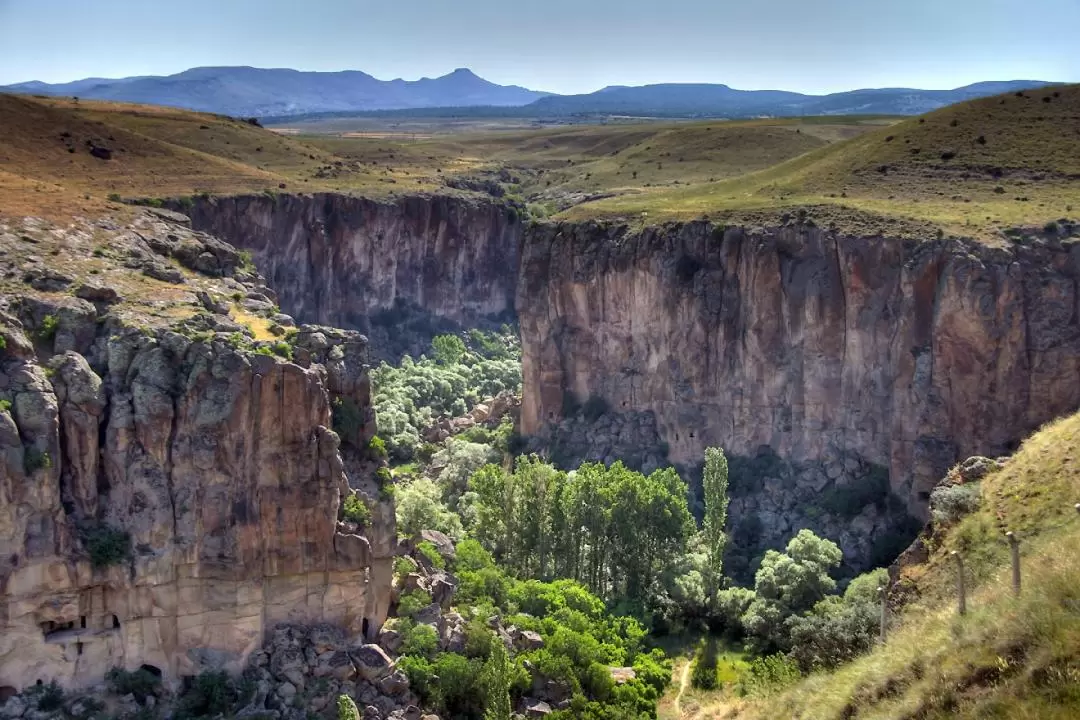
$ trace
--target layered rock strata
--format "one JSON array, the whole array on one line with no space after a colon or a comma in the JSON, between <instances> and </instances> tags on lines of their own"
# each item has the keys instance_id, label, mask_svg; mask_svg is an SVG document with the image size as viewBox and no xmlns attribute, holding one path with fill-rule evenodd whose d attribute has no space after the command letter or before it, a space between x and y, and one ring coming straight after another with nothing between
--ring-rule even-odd
<instances>
[{"instance_id":1,"label":"layered rock strata","mask_svg":"<svg viewBox=\"0 0 1080 720\"><path fill-rule=\"evenodd\" d=\"M131 270L151 264L177 273L176 303L151 304L173 290L154 284L149 305L123 304L124 296L145 290L122 272L112 276L113 294L89 293L98 303L57 292L0 293L0 573L0 688L21 689L42 681L73 688L98 682L110 667L149 668L171 683L208 669L238 670L278 623L330 622L354 636L375 635L387 615L395 540L392 505L367 496L374 518L367 528L338 521L340 505L352 493L332 423L332 405L346 400L361 411L350 442L363 446L373 432L362 335L316 327L303 327L291 340L292 361L259 352L226 313L225 293L260 295L260 279L213 260L215 248L235 258L236 252L175 222L153 220L111 236L110 253L125 249ZM173 264L176 248L202 246L183 267L204 263L206 271L185 272ZM64 236L63 231L51 230L31 242ZM201 289L220 281L220 298Z\"/></svg>"}]
</instances>

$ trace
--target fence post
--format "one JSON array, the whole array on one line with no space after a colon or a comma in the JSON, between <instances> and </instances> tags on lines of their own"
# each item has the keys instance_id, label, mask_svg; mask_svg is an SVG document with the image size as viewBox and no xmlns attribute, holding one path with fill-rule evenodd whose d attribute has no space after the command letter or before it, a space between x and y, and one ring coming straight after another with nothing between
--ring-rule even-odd
<instances>
[{"instance_id":1,"label":"fence post","mask_svg":"<svg viewBox=\"0 0 1080 720\"><path fill-rule=\"evenodd\" d=\"M956 560L957 566L958 611L961 616L966 615L966 594L964 572L964 565L962 557L957 551L952 551L951 556Z\"/></svg>"},{"instance_id":2,"label":"fence post","mask_svg":"<svg viewBox=\"0 0 1080 720\"><path fill-rule=\"evenodd\" d=\"M888 594L885 587L879 586L878 590L881 600L880 617L879 640L883 645L886 641L887 633L887 615L888 611L887 598Z\"/></svg>"},{"instance_id":3,"label":"fence post","mask_svg":"<svg viewBox=\"0 0 1080 720\"><path fill-rule=\"evenodd\" d=\"M1012 583L1014 595L1020 596L1021 592L1021 570L1020 563L1019 540L1011 530L1005 534L1010 546L1012 566Z\"/></svg>"}]
</instances>

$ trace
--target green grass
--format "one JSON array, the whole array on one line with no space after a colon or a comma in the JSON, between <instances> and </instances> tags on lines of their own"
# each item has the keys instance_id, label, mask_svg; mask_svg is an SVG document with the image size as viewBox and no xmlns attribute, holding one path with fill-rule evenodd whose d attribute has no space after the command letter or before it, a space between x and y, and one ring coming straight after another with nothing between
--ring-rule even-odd
<instances>
[{"instance_id":1,"label":"green grass","mask_svg":"<svg viewBox=\"0 0 1080 720\"><path fill-rule=\"evenodd\" d=\"M853 214L892 217L915 222L928 222L961 235L990 235L1000 228L1028 224L1040 227L1059 218L1080 213L1080 133L1076 128L1080 110L1080 86L1073 85L967 102L869 132L761 170L727 180L681 188L645 191L581 205L566 214L567 219L648 213L651 219L679 219L767 210L778 213L799 206L830 206Z\"/></svg>"},{"instance_id":2,"label":"green grass","mask_svg":"<svg viewBox=\"0 0 1080 720\"><path fill-rule=\"evenodd\" d=\"M1080 552L1080 518L1072 506L1080 497L1080 413L1050 425L1029 439L1004 469L982 480L983 500L981 508L948 531L934 546L929 563L904 569L904 581L919 595L907 608L885 646L835 672L816 674L776 697L745 703L738 718L788 717L803 720L828 720L843 718L1080 718ZM958 617L954 604L955 568L948 554L955 549L964 553L969 571L969 615ZM1021 536L1025 592L1017 599L1011 592L1005 529Z\"/></svg>"}]
</instances>

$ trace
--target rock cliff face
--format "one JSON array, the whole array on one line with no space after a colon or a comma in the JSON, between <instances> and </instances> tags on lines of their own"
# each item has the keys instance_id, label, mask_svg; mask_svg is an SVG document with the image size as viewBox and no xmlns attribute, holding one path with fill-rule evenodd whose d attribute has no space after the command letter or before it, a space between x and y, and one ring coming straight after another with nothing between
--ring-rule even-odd
<instances>
[{"instance_id":1,"label":"rock cliff face","mask_svg":"<svg viewBox=\"0 0 1080 720\"><path fill-rule=\"evenodd\" d=\"M724 230L703 222L633 233L596 225L551 225L532 231L523 246L517 304L522 337L524 387L522 433L554 437L566 407L588 402L616 413L648 411L655 415L657 433L674 463L699 464L706 446L722 446L734 457L731 520L746 544L780 544L797 525L823 526L840 536L849 556L867 563L874 550L866 539L885 534L902 508L922 516L930 489L952 464L969 455L1005 453L1040 424L1080 405L1080 245L1040 240L1000 249L954 240L921 243L837 236L821 229L796 226L764 231ZM902 504L880 502L890 492Z\"/></svg>"},{"instance_id":2,"label":"rock cliff face","mask_svg":"<svg viewBox=\"0 0 1080 720\"><path fill-rule=\"evenodd\" d=\"M522 227L513 212L491 201L445 196L419 196L384 202L332 194L295 196L282 194L196 200L194 206L185 209L196 226L251 252L256 264L278 296L283 309L302 321L360 330L370 335L373 348L389 356L425 350L431 336L432 320L471 327L483 324L487 319L512 317L517 277L517 256ZM402 336L406 324L418 326L414 343Z\"/></svg>"},{"instance_id":3,"label":"rock cliff face","mask_svg":"<svg viewBox=\"0 0 1080 720\"><path fill-rule=\"evenodd\" d=\"M337 435L330 430L333 402L346 400L361 411L350 443L363 444L372 432L363 336L305 325L292 340L294 363L238 346L239 329L228 317L175 303L165 313L188 313L189 320L156 325L133 321L134 306L107 307L117 293L76 293L106 299L95 304L63 293L33 293L0 293L0 599L0 688L21 688L52 679L69 688L98 682L109 668L151 666L171 682L206 669L239 669L277 623L331 622L356 635L376 633L387 615L396 540L392 505L370 497L374 519L366 529L338 521L339 505L352 493ZM112 238L110 253L131 242L128 260L155 255L151 248L204 242L181 225L153 222ZM181 298L203 280L174 268ZM124 293L143 287L118 270L111 282ZM65 237L72 257L80 251L76 234L55 231L42 237ZM254 286L219 278L254 293Z\"/></svg>"}]
</instances>

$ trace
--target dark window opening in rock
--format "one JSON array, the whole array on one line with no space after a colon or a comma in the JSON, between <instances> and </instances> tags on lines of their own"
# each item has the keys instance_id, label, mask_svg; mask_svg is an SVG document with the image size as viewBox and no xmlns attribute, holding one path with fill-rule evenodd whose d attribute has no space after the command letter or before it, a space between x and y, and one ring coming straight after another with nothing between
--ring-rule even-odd
<instances>
[{"instance_id":1,"label":"dark window opening in rock","mask_svg":"<svg viewBox=\"0 0 1080 720\"><path fill-rule=\"evenodd\" d=\"M689 435L690 439L694 439L695 436L693 432L689 432L691 433Z\"/></svg>"},{"instance_id":2,"label":"dark window opening in rock","mask_svg":"<svg viewBox=\"0 0 1080 720\"><path fill-rule=\"evenodd\" d=\"M675 438L676 441L679 441L680 437L678 433L676 433Z\"/></svg>"},{"instance_id":3,"label":"dark window opening in rock","mask_svg":"<svg viewBox=\"0 0 1080 720\"><path fill-rule=\"evenodd\" d=\"M6 703L6 701L18 694L17 689L11 686L0 686L0 704Z\"/></svg>"},{"instance_id":4,"label":"dark window opening in rock","mask_svg":"<svg viewBox=\"0 0 1080 720\"><path fill-rule=\"evenodd\" d=\"M81 656L83 653L83 643L77 641L76 646L76 651L78 656Z\"/></svg>"},{"instance_id":5,"label":"dark window opening in rock","mask_svg":"<svg viewBox=\"0 0 1080 720\"><path fill-rule=\"evenodd\" d=\"M111 616L112 620L112 626L115 630L120 628L120 622L117 616L115 614Z\"/></svg>"},{"instance_id":6,"label":"dark window opening in rock","mask_svg":"<svg viewBox=\"0 0 1080 720\"><path fill-rule=\"evenodd\" d=\"M369 619L365 618L362 621L362 635L365 639L369 639Z\"/></svg>"},{"instance_id":7,"label":"dark window opening in rock","mask_svg":"<svg viewBox=\"0 0 1080 720\"><path fill-rule=\"evenodd\" d=\"M44 638L47 639L60 633L74 629L75 625L74 621L64 623L60 623L53 621L44 621L40 625Z\"/></svg>"},{"instance_id":8,"label":"dark window opening in rock","mask_svg":"<svg viewBox=\"0 0 1080 720\"><path fill-rule=\"evenodd\" d=\"M86 620L86 616L80 616L80 628L82 629L86 629L87 625Z\"/></svg>"},{"instance_id":9,"label":"dark window opening in rock","mask_svg":"<svg viewBox=\"0 0 1080 720\"><path fill-rule=\"evenodd\" d=\"M149 664L143 664L140 669L154 676L154 677L161 678L163 674L161 669L156 666Z\"/></svg>"},{"instance_id":10,"label":"dark window opening in rock","mask_svg":"<svg viewBox=\"0 0 1080 720\"><path fill-rule=\"evenodd\" d=\"M37 679L36 684L37 686L41 686L44 684L42 679L38 678L40 679Z\"/></svg>"}]
</instances>

